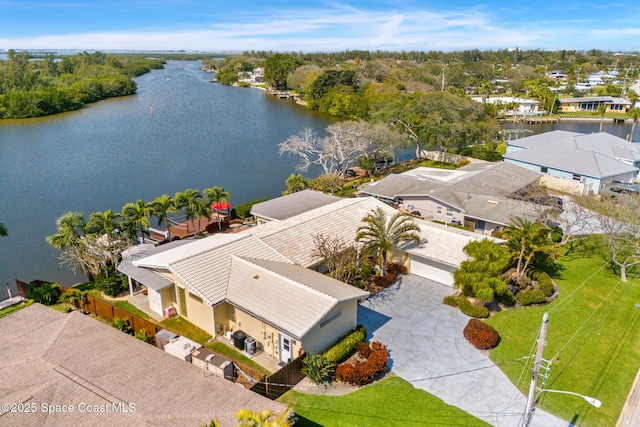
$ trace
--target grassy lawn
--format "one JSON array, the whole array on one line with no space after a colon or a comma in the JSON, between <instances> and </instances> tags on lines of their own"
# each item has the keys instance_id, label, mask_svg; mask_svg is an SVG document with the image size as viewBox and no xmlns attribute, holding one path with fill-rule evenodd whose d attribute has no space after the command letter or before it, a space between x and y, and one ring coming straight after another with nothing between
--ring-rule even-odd
<instances>
[{"instance_id":1,"label":"grassy lawn","mask_svg":"<svg viewBox=\"0 0 640 427\"><path fill-rule=\"evenodd\" d=\"M548 393L541 399L540 406L548 411L582 426L611 426L615 424L640 365L640 310L634 305L640 302L640 281L636 278L630 278L628 283L623 283L594 251L581 250L558 260L562 271L555 278L560 290L559 298L547 306L510 310L498 314L486 321L499 331L502 338L500 345L490 353L492 360L497 363L513 361L529 354L536 338L544 312L549 313L549 326L544 358L553 359L552 368L545 388L573 392L594 397L602 401L602 407L598 409L591 407L579 397L552 393ZM523 360L518 363L506 363L499 366L526 395L531 370L523 371Z\"/></svg>"},{"instance_id":2,"label":"grassy lawn","mask_svg":"<svg viewBox=\"0 0 640 427\"><path fill-rule=\"evenodd\" d=\"M133 305L127 301L115 300L109 300L101 298L113 305L135 315L141 318L149 321L155 324L155 320L153 319L147 314Z\"/></svg>"},{"instance_id":3,"label":"grassy lawn","mask_svg":"<svg viewBox=\"0 0 640 427\"><path fill-rule=\"evenodd\" d=\"M0 318L7 316L28 306L29 305L28 301L24 301L19 303L0 309Z\"/></svg>"},{"instance_id":4,"label":"grassy lawn","mask_svg":"<svg viewBox=\"0 0 640 427\"><path fill-rule=\"evenodd\" d=\"M419 425L424 426L488 426L490 425L457 408L446 404L435 396L415 388L408 382L398 377L391 377L355 392L344 396L323 396L303 394L293 391L288 392L279 399L280 402L292 406L299 418L295 425L302 427L322 426L329 427L375 426L400 427Z\"/></svg>"},{"instance_id":5,"label":"grassy lawn","mask_svg":"<svg viewBox=\"0 0 640 427\"><path fill-rule=\"evenodd\" d=\"M215 342L204 344L213 337L205 331L195 326L186 320L178 316L164 320L160 323L163 328L170 330L180 335L190 339L233 360L240 361L257 369L266 374L272 373L249 358L243 355L239 352L221 343Z\"/></svg>"}]
</instances>

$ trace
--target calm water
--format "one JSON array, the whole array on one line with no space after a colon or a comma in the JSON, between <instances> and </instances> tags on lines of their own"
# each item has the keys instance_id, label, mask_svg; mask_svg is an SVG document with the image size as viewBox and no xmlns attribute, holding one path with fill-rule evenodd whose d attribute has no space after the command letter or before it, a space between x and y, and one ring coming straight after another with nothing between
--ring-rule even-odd
<instances>
[{"instance_id":1,"label":"calm water","mask_svg":"<svg viewBox=\"0 0 640 427\"><path fill-rule=\"evenodd\" d=\"M13 284L15 278L26 281L40 279L72 284L81 279L59 265L58 252L46 245L45 236L55 233L55 219L69 210L86 214L109 209L120 211L123 205L141 198L147 202L164 193L172 195L187 188L201 189L221 185L231 193L234 205L258 198L278 196L284 187L284 182L298 162L297 158L278 155L277 144L308 126L320 133L332 120L289 102L271 97L258 90L235 88L206 82L211 75L198 70L199 62L172 61L168 63L165 70L157 70L136 79L138 86L137 95L96 103L80 111L47 118L15 121L0 121L0 221L8 227L9 237L0 238L0 300L6 295L4 283ZM564 123L556 125L527 126L537 133L558 128L583 132L597 132L599 123ZM630 125L605 125L605 131L624 137L630 130ZM405 160L413 155L413 146L399 156Z\"/></svg>"},{"instance_id":2,"label":"calm water","mask_svg":"<svg viewBox=\"0 0 640 427\"><path fill-rule=\"evenodd\" d=\"M269 96L259 90L228 87L207 82L211 75L198 70L199 62L172 61L168 63L165 70L157 70L136 79L138 86L137 95L99 102L79 111L47 118L15 121L0 121L0 219L8 228L9 236L0 239L0 284L13 283L16 278L25 281L40 279L72 284L81 279L59 265L58 252L46 245L45 236L55 233L55 219L69 210L86 214L109 209L120 211L123 205L140 198L149 201L164 193L172 195L188 188L201 189L220 185L232 194L231 202L235 205L258 198L279 196L288 175L293 172L299 160L295 157L279 156L277 145L289 136L309 127L321 133L331 120L288 101ZM5 296L5 286L0 286L0 300Z\"/></svg>"}]
</instances>

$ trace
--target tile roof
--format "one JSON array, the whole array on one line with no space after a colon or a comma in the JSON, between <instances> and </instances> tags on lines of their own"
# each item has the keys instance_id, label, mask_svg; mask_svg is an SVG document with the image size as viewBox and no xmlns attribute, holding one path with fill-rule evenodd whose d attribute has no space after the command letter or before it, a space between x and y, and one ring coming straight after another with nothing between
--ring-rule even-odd
<instances>
[{"instance_id":1,"label":"tile roof","mask_svg":"<svg viewBox=\"0 0 640 427\"><path fill-rule=\"evenodd\" d=\"M637 168L623 162L636 162L640 160L640 149L634 144L623 139L603 132L592 134L580 134L572 132L555 131L519 139L508 144L526 149L508 153L503 157L508 161L517 161L597 178L602 178L636 172Z\"/></svg>"},{"instance_id":2,"label":"tile roof","mask_svg":"<svg viewBox=\"0 0 640 427\"><path fill-rule=\"evenodd\" d=\"M204 377L201 370L133 337L78 312L63 314L41 305L35 304L0 319L0 335L2 342L0 349L0 377L0 394L5 402L36 403L38 411L30 413L0 413L0 425L41 426L85 426L108 425L131 426L178 426L191 427L205 424L215 417L222 426L236 426L237 422L233 413L243 408L257 410L271 409L278 412L284 409L282 405L215 376ZM44 405L74 405L74 413L47 413L39 409ZM107 405L108 412L80 412L79 403L90 405ZM113 410L112 404L135 404L135 412L118 412Z\"/></svg>"},{"instance_id":3,"label":"tile roof","mask_svg":"<svg viewBox=\"0 0 640 427\"><path fill-rule=\"evenodd\" d=\"M233 256L227 296L230 303L269 323L277 326L294 337L301 339L341 302L366 298L369 293L298 265Z\"/></svg>"},{"instance_id":4,"label":"tile roof","mask_svg":"<svg viewBox=\"0 0 640 427\"><path fill-rule=\"evenodd\" d=\"M312 190L304 190L281 197L276 198L253 205L251 209L251 214L257 216L267 219L274 220L283 220L310 210L330 204L342 199L339 197Z\"/></svg>"}]
</instances>

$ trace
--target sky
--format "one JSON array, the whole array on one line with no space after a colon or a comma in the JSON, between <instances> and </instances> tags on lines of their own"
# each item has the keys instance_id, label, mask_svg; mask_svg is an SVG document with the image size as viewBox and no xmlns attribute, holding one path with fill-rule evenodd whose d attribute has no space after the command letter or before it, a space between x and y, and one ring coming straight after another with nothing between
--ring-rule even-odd
<instances>
[{"instance_id":1,"label":"sky","mask_svg":"<svg viewBox=\"0 0 640 427\"><path fill-rule=\"evenodd\" d=\"M241 52L249 50L270 50L278 52L331 52L349 50L428 51L432 50L449 51L469 49L492 50L509 48L556 50L561 49L635 51L640 50L640 1L614 2L586 0L550 1L467 1L373 0L361 1L265 0L0 0L0 49L61 49L115 51L122 50L178 50L212 52Z\"/></svg>"}]
</instances>

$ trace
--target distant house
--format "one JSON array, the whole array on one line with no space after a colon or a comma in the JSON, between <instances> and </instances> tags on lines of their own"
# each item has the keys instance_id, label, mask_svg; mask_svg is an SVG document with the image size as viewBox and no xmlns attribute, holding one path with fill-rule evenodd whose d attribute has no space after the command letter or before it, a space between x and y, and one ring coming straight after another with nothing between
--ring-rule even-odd
<instances>
[{"instance_id":1,"label":"distant house","mask_svg":"<svg viewBox=\"0 0 640 427\"><path fill-rule=\"evenodd\" d=\"M607 112L614 112L625 113L628 109L632 107L632 103L626 99L607 96L603 96L601 97L590 97L568 98L562 98L559 100L560 104L559 110L563 112L571 112L586 111L597 112L599 106L604 105Z\"/></svg>"},{"instance_id":2,"label":"distant house","mask_svg":"<svg viewBox=\"0 0 640 427\"><path fill-rule=\"evenodd\" d=\"M632 182L637 179L640 168L640 150L637 145L615 136L605 133L584 134L558 130L507 142L507 151L504 157L505 161L545 175L540 182L549 187L578 194L596 194L600 192L604 184L614 181Z\"/></svg>"},{"instance_id":3,"label":"distant house","mask_svg":"<svg viewBox=\"0 0 640 427\"><path fill-rule=\"evenodd\" d=\"M28 409L14 412L3 410L0 414L0 426L48 426L52 427L83 426L165 426L190 427L208 424L214 418L224 427L237 426L237 420L233 414L241 409L283 411L284 406L214 375L204 376L201 369L77 311L65 314L39 304L34 304L0 319L0 352L2 381L0 391L5 401L14 402Z\"/></svg>"},{"instance_id":4,"label":"distant house","mask_svg":"<svg viewBox=\"0 0 640 427\"><path fill-rule=\"evenodd\" d=\"M271 221L281 221L305 212L333 203L342 199L339 197L312 190L304 190L253 205L250 212L255 218L258 225Z\"/></svg>"},{"instance_id":5,"label":"distant house","mask_svg":"<svg viewBox=\"0 0 640 427\"><path fill-rule=\"evenodd\" d=\"M544 113L539 109L540 102L536 100L521 98L504 96L502 97L490 97L486 98L480 97L472 97L473 101L497 105L500 113L512 116L525 116L538 115Z\"/></svg>"},{"instance_id":6,"label":"distant house","mask_svg":"<svg viewBox=\"0 0 640 427\"><path fill-rule=\"evenodd\" d=\"M392 174L382 180L369 184L361 189L361 193L394 203L403 209L428 219L467 226L479 232L489 234L495 230L499 230L509 223L510 219L517 216L534 219L539 211L533 204L513 198L516 193L537 182L540 178L541 174L505 162L493 163L484 162L471 164L455 170L447 170L432 168L419 168L400 174Z\"/></svg>"}]
</instances>

